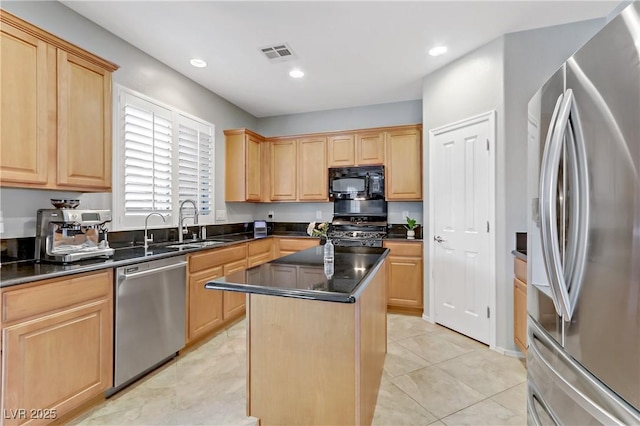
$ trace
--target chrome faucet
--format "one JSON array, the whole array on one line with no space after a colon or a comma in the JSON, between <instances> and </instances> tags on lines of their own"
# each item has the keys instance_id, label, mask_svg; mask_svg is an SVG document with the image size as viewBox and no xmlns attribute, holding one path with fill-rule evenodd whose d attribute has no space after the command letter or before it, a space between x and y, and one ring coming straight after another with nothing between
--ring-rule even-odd
<instances>
[{"instance_id":1,"label":"chrome faucet","mask_svg":"<svg viewBox=\"0 0 640 426\"><path fill-rule=\"evenodd\" d=\"M153 234L149 239L148 236L148 221L149 217L153 215L157 215L161 217L164 223L166 223L166 221L165 217L161 214L156 212L151 212L153 213L148 214L145 219L144 234L144 248L146 249L148 248L148 244L149 242L153 242Z\"/></svg>"},{"instance_id":2,"label":"chrome faucet","mask_svg":"<svg viewBox=\"0 0 640 426\"><path fill-rule=\"evenodd\" d=\"M180 203L179 210L179 223L178 236L179 242L183 242L183 234L188 233L187 229L183 225L183 220L192 217L194 221L194 225L198 225L198 212L196 202L190 199L186 199ZM185 217L183 215L183 208L185 203L191 203L194 208L194 215Z\"/></svg>"}]
</instances>

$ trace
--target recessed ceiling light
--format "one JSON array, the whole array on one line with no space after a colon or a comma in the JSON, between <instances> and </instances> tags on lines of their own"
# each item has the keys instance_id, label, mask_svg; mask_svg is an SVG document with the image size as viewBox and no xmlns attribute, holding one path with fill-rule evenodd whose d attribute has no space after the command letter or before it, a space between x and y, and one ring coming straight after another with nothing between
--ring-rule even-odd
<instances>
[{"instance_id":1,"label":"recessed ceiling light","mask_svg":"<svg viewBox=\"0 0 640 426\"><path fill-rule=\"evenodd\" d=\"M445 46L437 46L432 48L431 48L428 53L432 56L438 56L442 55L447 52L447 47Z\"/></svg>"},{"instance_id":2,"label":"recessed ceiling light","mask_svg":"<svg viewBox=\"0 0 640 426\"><path fill-rule=\"evenodd\" d=\"M190 60L190 64L193 66L198 68L202 68L207 66L207 62L201 59L195 58L194 58Z\"/></svg>"},{"instance_id":3,"label":"recessed ceiling light","mask_svg":"<svg viewBox=\"0 0 640 426\"><path fill-rule=\"evenodd\" d=\"M298 69L293 69L295 70L290 71L289 75L293 78L301 78L304 76L304 72Z\"/></svg>"}]
</instances>

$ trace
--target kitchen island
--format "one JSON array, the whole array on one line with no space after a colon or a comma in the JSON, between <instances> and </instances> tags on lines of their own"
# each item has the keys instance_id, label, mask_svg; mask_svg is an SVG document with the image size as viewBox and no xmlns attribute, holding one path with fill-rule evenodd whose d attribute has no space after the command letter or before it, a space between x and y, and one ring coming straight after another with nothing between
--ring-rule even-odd
<instances>
[{"instance_id":1,"label":"kitchen island","mask_svg":"<svg viewBox=\"0 0 640 426\"><path fill-rule=\"evenodd\" d=\"M206 289L247 292L247 343L248 361L247 384L247 414L259 419L261 425L290 424L321 425L370 424L373 418L386 350L386 276L385 259L389 250L381 248L336 248L333 268L323 263L323 246L312 248L208 282Z\"/></svg>"}]
</instances>

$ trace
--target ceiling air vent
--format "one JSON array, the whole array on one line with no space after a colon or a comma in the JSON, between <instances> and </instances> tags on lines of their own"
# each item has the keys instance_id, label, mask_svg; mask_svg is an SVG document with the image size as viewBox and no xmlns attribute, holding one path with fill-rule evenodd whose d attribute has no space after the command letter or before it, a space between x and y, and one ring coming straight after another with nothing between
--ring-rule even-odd
<instances>
[{"instance_id":1,"label":"ceiling air vent","mask_svg":"<svg viewBox=\"0 0 640 426\"><path fill-rule=\"evenodd\" d=\"M287 43L282 43L277 45L262 47L260 50L270 62L283 62L295 58L295 54L291 48Z\"/></svg>"}]
</instances>

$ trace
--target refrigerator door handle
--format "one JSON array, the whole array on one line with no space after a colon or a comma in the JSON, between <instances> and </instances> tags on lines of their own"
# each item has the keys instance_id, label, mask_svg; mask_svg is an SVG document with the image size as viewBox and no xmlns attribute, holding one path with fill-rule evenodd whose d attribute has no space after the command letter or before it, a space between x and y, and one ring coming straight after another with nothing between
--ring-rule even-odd
<instances>
[{"instance_id":1,"label":"refrigerator door handle","mask_svg":"<svg viewBox=\"0 0 640 426\"><path fill-rule=\"evenodd\" d=\"M545 175L541 175L540 193L541 213L541 228L543 243L543 254L552 292L559 302L561 310L555 309L566 321L570 321L576 308L585 266L588 232L589 206L588 202L589 196L588 175L585 143L580 125L578 109L571 89L567 89L548 145L549 150L545 147L546 160ZM561 251L558 227L558 215L556 201L558 183L557 179L563 147L568 170L565 169L564 176L569 178L574 201L568 202L565 196L564 203L570 210L569 236L563 262L561 258ZM564 141L565 135L568 140L565 146Z\"/></svg>"},{"instance_id":2,"label":"refrigerator door handle","mask_svg":"<svg viewBox=\"0 0 640 426\"><path fill-rule=\"evenodd\" d=\"M540 227L542 242L542 255L549 280L550 291L557 314L561 317L567 310L568 299L564 299L560 287L564 283L562 278L557 227L557 216L556 197L558 184L557 180L563 139L569 114L570 108L566 94L561 94L556 103L545 143L541 165L539 189L539 203Z\"/></svg>"},{"instance_id":3,"label":"refrigerator door handle","mask_svg":"<svg viewBox=\"0 0 640 426\"><path fill-rule=\"evenodd\" d=\"M540 406L548 417L557 425L561 425L561 422L553 412L546 402L539 396L540 393L532 381L527 382L527 400L528 412L534 425L537 426L542 426L543 423L537 410L537 406Z\"/></svg>"},{"instance_id":4,"label":"refrigerator door handle","mask_svg":"<svg viewBox=\"0 0 640 426\"><path fill-rule=\"evenodd\" d=\"M585 140L582 131L577 103L573 95L568 126L569 143L573 157L573 168L572 175L575 181L575 199L571 213L572 221L570 228L570 261L565 265L566 277L565 275L566 286L560 290L567 292L568 308L568 315L566 320L570 320L575 312L581 288L587 257L587 249L589 234L589 222L590 212L589 207L590 189L588 175L588 165Z\"/></svg>"}]
</instances>

